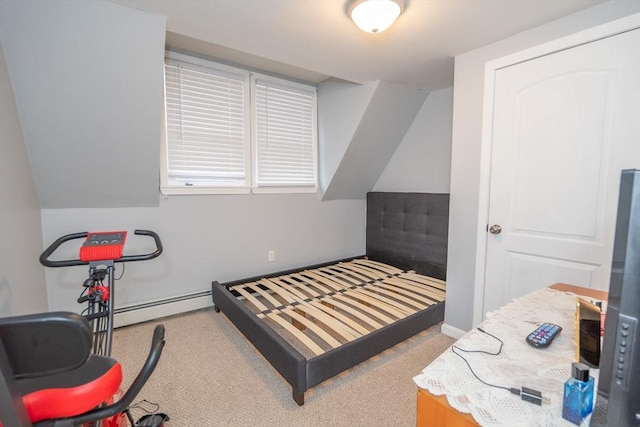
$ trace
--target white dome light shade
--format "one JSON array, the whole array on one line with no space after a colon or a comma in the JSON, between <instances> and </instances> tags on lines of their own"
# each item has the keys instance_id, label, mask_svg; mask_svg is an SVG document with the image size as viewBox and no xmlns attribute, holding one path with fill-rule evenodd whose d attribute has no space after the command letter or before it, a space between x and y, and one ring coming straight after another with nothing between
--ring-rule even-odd
<instances>
[{"instance_id":1,"label":"white dome light shade","mask_svg":"<svg viewBox=\"0 0 640 427\"><path fill-rule=\"evenodd\" d=\"M359 28L366 32L372 33L376 33L384 31L392 25L403 10L403 1L389 0L369 0L357 1L350 1L348 6L349 14L351 18Z\"/></svg>"}]
</instances>

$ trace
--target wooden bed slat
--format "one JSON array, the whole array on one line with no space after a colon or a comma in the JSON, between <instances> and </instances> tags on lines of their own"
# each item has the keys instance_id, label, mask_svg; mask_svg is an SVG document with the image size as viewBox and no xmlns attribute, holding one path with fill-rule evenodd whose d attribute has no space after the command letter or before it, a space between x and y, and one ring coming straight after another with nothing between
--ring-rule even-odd
<instances>
[{"instance_id":1,"label":"wooden bed slat","mask_svg":"<svg viewBox=\"0 0 640 427\"><path fill-rule=\"evenodd\" d=\"M412 311L424 309L428 307L433 304L427 304L408 297L407 295L416 296L409 292L404 291L400 288L388 285L381 282L374 283L374 286L378 292L384 293L390 297L401 301L404 305L408 305L414 309Z\"/></svg>"},{"instance_id":2,"label":"wooden bed slat","mask_svg":"<svg viewBox=\"0 0 640 427\"><path fill-rule=\"evenodd\" d=\"M325 303L326 302L352 315L361 321L371 326L375 330L380 328L384 326L384 325L373 319L365 314L349 305L343 303L337 300L339 295L328 297L322 299L321 302Z\"/></svg>"},{"instance_id":3,"label":"wooden bed slat","mask_svg":"<svg viewBox=\"0 0 640 427\"><path fill-rule=\"evenodd\" d=\"M334 271L328 268L322 268L322 269L315 270L320 274L337 282L336 279L340 279L343 283L342 289L346 288L344 282L349 282L349 287L354 286L361 285L362 281L348 276L338 271Z\"/></svg>"},{"instance_id":4,"label":"wooden bed slat","mask_svg":"<svg viewBox=\"0 0 640 427\"><path fill-rule=\"evenodd\" d=\"M386 272L391 275L397 275L403 273L404 271L398 268L379 262L371 260L366 258L361 259L356 259L351 262L355 262L354 263L372 267L379 269Z\"/></svg>"},{"instance_id":5,"label":"wooden bed slat","mask_svg":"<svg viewBox=\"0 0 640 427\"><path fill-rule=\"evenodd\" d=\"M260 287L258 283L252 282L254 283L249 283L245 286L251 289L272 304L273 308L280 307L286 305L286 304L278 300L271 295Z\"/></svg>"},{"instance_id":6,"label":"wooden bed slat","mask_svg":"<svg viewBox=\"0 0 640 427\"><path fill-rule=\"evenodd\" d=\"M338 300L341 302L348 304L355 308L359 311L363 312L372 317L380 321L385 322L380 327L387 325L394 322L394 319L381 312L380 310L375 310L359 301L357 294L354 298L350 297L345 293L341 293L333 296L333 299Z\"/></svg>"},{"instance_id":7,"label":"wooden bed slat","mask_svg":"<svg viewBox=\"0 0 640 427\"><path fill-rule=\"evenodd\" d=\"M299 298L296 298L290 291L290 289L286 289L280 286L273 281L268 279L262 279L257 283L259 283L267 287L275 293L276 293L286 300L287 300L289 304L293 303L299 300Z\"/></svg>"},{"instance_id":8,"label":"wooden bed slat","mask_svg":"<svg viewBox=\"0 0 640 427\"><path fill-rule=\"evenodd\" d=\"M272 313L267 314L267 317L277 323L282 327L288 331L313 352L316 356L324 353L324 350L311 339L291 324L285 320L280 317L279 313L272 312Z\"/></svg>"},{"instance_id":9,"label":"wooden bed slat","mask_svg":"<svg viewBox=\"0 0 640 427\"><path fill-rule=\"evenodd\" d=\"M345 289L344 283L337 282L334 278L319 270L316 271L308 270L302 274L314 279L318 282L332 289L332 291L339 291Z\"/></svg>"},{"instance_id":10,"label":"wooden bed slat","mask_svg":"<svg viewBox=\"0 0 640 427\"><path fill-rule=\"evenodd\" d=\"M437 302L433 299L425 296L401 282L393 283L388 279L377 284L377 286L383 287L393 292L396 292L409 298L415 300L422 302L425 306L430 306Z\"/></svg>"},{"instance_id":11,"label":"wooden bed slat","mask_svg":"<svg viewBox=\"0 0 640 427\"><path fill-rule=\"evenodd\" d=\"M317 307L310 303L303 303L295 307L302 307L301 309L311 316L329 327L347 341L351 341L361 335L357 333L357 332L327 313L321 308Z\"/></svg>"},{"instance_id":12,"label":"wooden bed slat","mask_svg":"<svg viewBox=\"0 0 640 427\"><path fill-rule=\"evenodd\" d=\"M288 282L278 278L271 278L269 279L264 279L264 280L277 286L283 290L291 294L295 301L305 300L310 298L310 296L304 293L299 289L294 286ZM301 286L298 282L298 287L301 288Z\"/></svg>"},{"instance_id":13,"label":"wooden bed slat","mask_svg":"<svg viewBox=\"0 0 640 427\"><path fill-rule=\"evenodd\" d=\"M234 289L232 290L236 291L242 296L249 302L254 305L259 312L267 311L270 310L259 301L249 292L248 292L243 288L245 287L240 285L232 288Z\"/></svg>"},{"instance_id":14,"label":"wooden bed slat","mask_svg":"<svg viewBox=\"0 0 640 427\"><path fill-rule=\"evenodd\" d=\"M362 307L360 308L368 307L362 302L366 302L372 306L368 308L375 309L373 313L378 313L378 317L384 315L379 312L383 312L398 319L402 318L406 316L406 314L386 304L375 298L364 293L359 290L349 290L342 295L358 300ZM395 320L387 316L386 315L387 323L391 323Z\"/></svg>"},{"instance_id":15,"label":"wooden bed slat","mask_svg":"<svg viewBox=\"0 0 640 427\"><path fill-rule=\"evenodd\" d=\"M412 290L414 293L421 294L429 298L438 302L444 301L445 297L445 293L437 288L428 287L424 286L412 281L408 281L404 279L400 278L389 278L384 281L397 286Z\"/></svg>"},{"instance_id":16,"label":"wooden bed slat","mask_svg":"<svg viewBox=\"0 0 640 427\"><path fill-rule=\"evenodd\" d=\"M396 317L402 318L416 311L415 309L410 309L402 304L387 297L367 287L363 287L353 291L358 292L371 298L371 300L365 300L375 306L392 314L396 313Z\"/></svg>"},{"instance_id":17,"label":"wooden bed slat","mask_svg":"<svg viewBox=\"0 0 640 427\"><path fill-rule=\"evenodd\" d=\"M338 277L342 278L349 281L352 285L356 285L356 286L360 285L364 282L370 281L370 278L363 276L344 266L340 264L335 264L337 265L332 266L330 270L334 274Z\"/></svg>"},{"instance_id":18,"label":"wooden bed slat","mask_svg":"<svg viewBox=\"0 0 640 427\"><path fill-rule=\"evenodd\" d=\"M296 310L290 308L286 308L281 311L288 315L292 318L301 323L311 330L333 348L337 348L341 345L339 341L329 334L321 327L304 316L300 315Z\"/></svg>"},{"instance_id":19,"label":"wooden bed slat","mask_svg":"<svg viewBox=\"0 0 640 427\"><path fill-rule=\"evenodd\" d=\"M364 275L367 277L370 277L370 281L379 280L389 277L391 275L381 270L358 264L359 263L352 262L349 267L354 271Z\"/></svg>"},{"instance_id":20,"label":"wooden bed slat","mask_svg":"<svg viewBox=\"0 0 640 427\"><path fill-rule=\"evenodd\" d=\"M374 276L368 276L360 270L356 268L352 265L348 265L345 263L340 263L334 267L336 269L342 271L348 275L356 278L362 282L369 282L373 281L378 278Z\"/></svg>"},{"instance_id":21,"label":"wooden bed slat","mask_svg":"<svg viewBox=\"0 0 640 427\"><path fill-rule=\"evenodd\" d=\"M354 337L365 335L370 332L366 328L351 319L335 309L335 304L328 304L322 301L312 301L308 303L323 311L328 315L334 317L344 324L351 328L354 333Z\"/></svg>"},{"instance_id":22,"label":"wooden bed slat","mask_svg":"<svg viewBox=\"0 0 640 427\"><path fill-rule=\"evenodd\" d=\"M446 282L410 272L406 272L391 266L366 259L357 259L350 261L276 277L263 278L257 281L229 287L253 306L259 318L272 320L291 334L304 346L315 355L324 354L325 348L338 348L341 344L340 339L349 342L445 300Z\"/></svg>"},{"instance_id":23,"label":"wooden bed slat","mask_svg":"<svg viewBox=\"0 0 640 427\"><path fill-rule=\"evenodd\" d=\"M446 282L435 278L419 275L413 272L407 272L402 274L398 277L404 278L434 287L435 287L443 291L447 290L446 289Z\"/></svg>"},{"instance_id":24,"label":"wooden bed slat","mask_svg":"<svg viewBox=\"0 0 640 427\"><path fill-rule=\"evenodd\" d=\"M300 292L305 295L306 299L311 298L315 298L319 297L324 294L324 290L321 294L318 290L317 282L313 281L309 281L309 279L303 280L297 280L290 276L282 276L280 279L282 282L287 284L288 286L292 286Z\"/></svg>"},{"instance_id":25,"label":"wooden bed slat","mask_svg":"<svg viewBox=\"0 0 640 427\"><path fill-rule=\"evenodd\" d=\"M297 273L291 274L286 277L296 281L300 283L310 283L313 288L319 290L318 297L327 293L333 292L333 288L329 287L326 285L321 283L317 280L313 278L307 277L306 278L304 274Z\"/></svg>"}]
</instances>

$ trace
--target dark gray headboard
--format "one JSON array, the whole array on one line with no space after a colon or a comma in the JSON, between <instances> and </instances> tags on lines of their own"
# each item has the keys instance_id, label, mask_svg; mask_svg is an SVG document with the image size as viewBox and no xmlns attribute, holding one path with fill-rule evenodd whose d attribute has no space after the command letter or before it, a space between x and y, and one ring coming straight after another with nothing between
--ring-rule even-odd
<instances>
[{"instance_id":1,"label":"dark gray headboard","mask_svg":"<svg viewBox=\"0 0 640 427\"><path fill-rule=\"evenodd\" d=\"M366 254L369 258L390 264L400 268L435 277L445 279L446 271L449 205L449 194L369 192L367 198Z\"/></svg>"}]
</instances>

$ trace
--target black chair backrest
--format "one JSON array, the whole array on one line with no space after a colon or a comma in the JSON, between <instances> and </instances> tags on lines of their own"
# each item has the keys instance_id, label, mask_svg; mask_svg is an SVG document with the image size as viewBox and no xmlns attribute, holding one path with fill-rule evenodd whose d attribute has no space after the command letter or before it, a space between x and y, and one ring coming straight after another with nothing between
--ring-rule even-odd
<instances>
[{"instance_id":1,"label":"black chair backrest","mask_svg":"<svg viewBox=\"0 0 640 427\"><path fill-rule=\"evenodd\" d=\"M64 372L75 369L86 362L91 353L92 333L90 325L84 318L77 314L68 312L51 312L20 316L0 318L0 338L6 350L15 378L27 378Z\"/></svg>"}]
</instances>

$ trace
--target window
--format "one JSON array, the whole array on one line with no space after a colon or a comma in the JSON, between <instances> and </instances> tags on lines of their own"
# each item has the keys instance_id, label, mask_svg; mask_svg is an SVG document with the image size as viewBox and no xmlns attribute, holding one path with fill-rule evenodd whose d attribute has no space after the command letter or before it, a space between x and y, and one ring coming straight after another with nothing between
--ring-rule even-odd
<instances>
[{"instance_id":1,"label":"window","mask_svg":"<svg viewBox=\"0 0 640 427\"><path fill-rule=\"evenodd\" d=\"M254 73L195 58L169 52L165 64L165 118L166 132L162 150L161 187L164 194L199 194L266 192L315 192L317 188L317 154L316 91L314 87Z\"/></svg>"}]
</instances>

